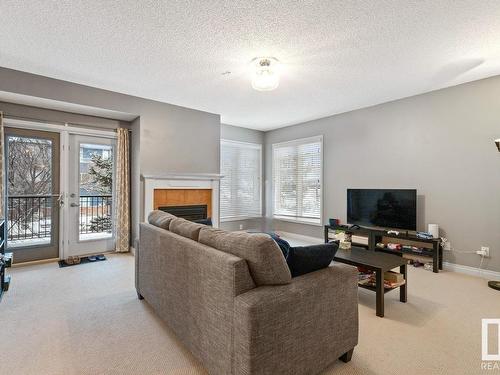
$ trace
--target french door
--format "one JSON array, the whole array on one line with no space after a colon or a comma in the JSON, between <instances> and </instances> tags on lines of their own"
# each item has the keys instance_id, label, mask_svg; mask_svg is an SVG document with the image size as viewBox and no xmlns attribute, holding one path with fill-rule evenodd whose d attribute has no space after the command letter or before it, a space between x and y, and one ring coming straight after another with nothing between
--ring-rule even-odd
<instances>
[{"instance_id":1,"label":"french door","mask_svg":"<svg viewBox=\"0 0 500 375\"><path fill-rule=\"evenodd\" d=\"M6 244L9 251L13 252L15 262L25 262L59 257L59 218L62 201L60 194L60 133L5 127L5 139L6 195L7 219L7 240Z\"/></svg>"},{"instance_id":2,"label":"french door","mask_svg":"<svg viewBox=\"0 0 500 375\"><path fill-rule=\"evenodd\" d=\"M63 258L106 252L114 250L115 239L113 214L114 210L115 140L108 138L70 134L69 138L67 174L68 179L67 183L65 209L65 236L67 240L63 247Z\"/></svg>"},{"instance_id":3,"label":"french door","mask_svg":"<svg viewBox=\"0 0 500 375\"><path fill-rule=\"evenodd\" d=\"M7 228L7 248L14 253L14 262L21 262L95 254L114 250L115 246L114 208L115 146L114 134L109 132L89 132L84 133L77 130L73 133L65 127L52 126L46 123L40 131L40 124L27 123L25 128L14 120L9 119L5 128L5 200Z\"/></svg>"}]
</instances>

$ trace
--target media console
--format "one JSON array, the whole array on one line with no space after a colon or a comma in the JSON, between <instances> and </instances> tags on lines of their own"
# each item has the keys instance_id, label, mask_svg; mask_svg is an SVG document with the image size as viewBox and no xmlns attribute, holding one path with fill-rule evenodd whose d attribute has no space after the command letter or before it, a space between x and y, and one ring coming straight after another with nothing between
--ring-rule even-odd
<instances>
[{"instance_id":1,"label":"media console","mask_svg":"<svg viewBox=\"0 0 500 375\"><path fill-rule=\"evenodd\" d=\"M403 256L405 253L414 258L428 258L433 260L433 272L437 273L443 269L443 250L439 238L425 239L418 237L414 234L402 231L397 235L393 233L390 234L383 230L363 227L354 229L341 225L336 226L324 225L324 235L325 243L330 242L330 231L341 231L353 235L367 238L367 244L356 244L356 246L363 246L373 251L378 251ZM377 248L376 243L389 243L389 242L418 247L423 250L416 252L407 251L403 252L386 248Z\"/></svg>"}]
</instances>

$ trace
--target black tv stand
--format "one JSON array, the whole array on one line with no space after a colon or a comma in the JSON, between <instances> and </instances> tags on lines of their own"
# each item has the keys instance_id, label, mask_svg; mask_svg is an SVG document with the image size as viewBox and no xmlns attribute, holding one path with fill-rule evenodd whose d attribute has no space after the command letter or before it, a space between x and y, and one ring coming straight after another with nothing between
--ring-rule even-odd
<instances>
[{"instance_id":1,"label":"black tv stand","mask_svg":"<svg viewBox=\"0 0 500 375\"><path fill-rule=\"evenodd\" d=\"M407 231L399 231L399 234L389 233L385 230L365 227L352 228L352 226L338 225L332 226L324 225L324 235L325 243L330 242L329 235L329 231L342 231L351 234L368 238L368 245L363 246L373 251L378 251L401 256L408 254L417 257L425 257L432 258L433 264L433 272L437 273L443 269L443 251L440 239L436 238L429 239L419 238L414 234ZM385 248L377 248L376 244L380 242L387 242L390 240L399 240L399 243L412 245L413 246L419 245L426 249L426 253L405 253Z\"/></svg>"}]
</instances>

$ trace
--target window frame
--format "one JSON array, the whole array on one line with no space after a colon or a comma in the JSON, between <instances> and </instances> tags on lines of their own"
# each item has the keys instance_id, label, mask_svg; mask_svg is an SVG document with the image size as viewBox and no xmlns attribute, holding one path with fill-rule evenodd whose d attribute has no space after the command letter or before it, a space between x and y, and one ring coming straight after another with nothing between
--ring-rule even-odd
<instances>
[{"instance_id":1,"label":"window frame","mask_svg":"<svg viewBox=\"0 0 500 375\"><path fill-rule=\"evenodd\" d=\"M244 215L224 217L222 215L222 199L219 199L220 205L219 210L221 213L220 218L220 222L228 222L246 220L259 218L263 218L263 178L262 174L263 170L263 145L259 143L248 142L238 141L228 139L220 138L220 150L221 155L220 162L220 168L222 163L222 150L223 144L228 144L233 146L237 146L250 148L257 149L259 152L258 174L259 178L259 215ZM221 184L224 177L223 175L221 179ZM220 191L222 191L222 186L220 186ZM221 167L221 169L221 175L223 172Z\"/></svg>"},{"instance_id":2,"label":"window frame","mask_svg":"<svg viewBox=\"0 0 500 375\"><path fill-rule=\"evenodd\" d=\"M271 186L272 184L271 192L272 196L271 201L271 214L273 219L287 222L310 225L313 226L322 226L323 220L324 192L323 184L324 176L324 148L323 135L321 135L295 139L283 142L273 143L272 146L271 159L272 177ZM313 142L320 142L320 174L319 178L320 188L320 204L319 210L320 212L319 219L310 219L288 216L276 214L275 209L275 196L276 192L275 179L276 175L275 162L275 149L281 147L289 145L299 145Z\"/></svg>"}]
</instances>

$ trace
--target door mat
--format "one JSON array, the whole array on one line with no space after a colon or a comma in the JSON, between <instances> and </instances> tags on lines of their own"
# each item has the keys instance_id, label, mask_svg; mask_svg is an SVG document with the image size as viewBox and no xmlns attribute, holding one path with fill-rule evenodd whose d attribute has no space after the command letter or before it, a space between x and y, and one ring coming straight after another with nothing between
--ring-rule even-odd
<instances>
[{"instance_id":1,"label":"door mat","mask_svg":"<svg viewBox=\"0 0 500 375\"><path fill-rule=\"evenodd\" d=\"M81 257L80 259L80 263L76 264L67 264L64 260L60 260L58 261L60 269L61 268L79 265L81 264L94 263L107 260L107 259L104 255L104 259L97 259L93 261L91 261L90 262L89 257Z\"/></svg>"}]
</instances>

